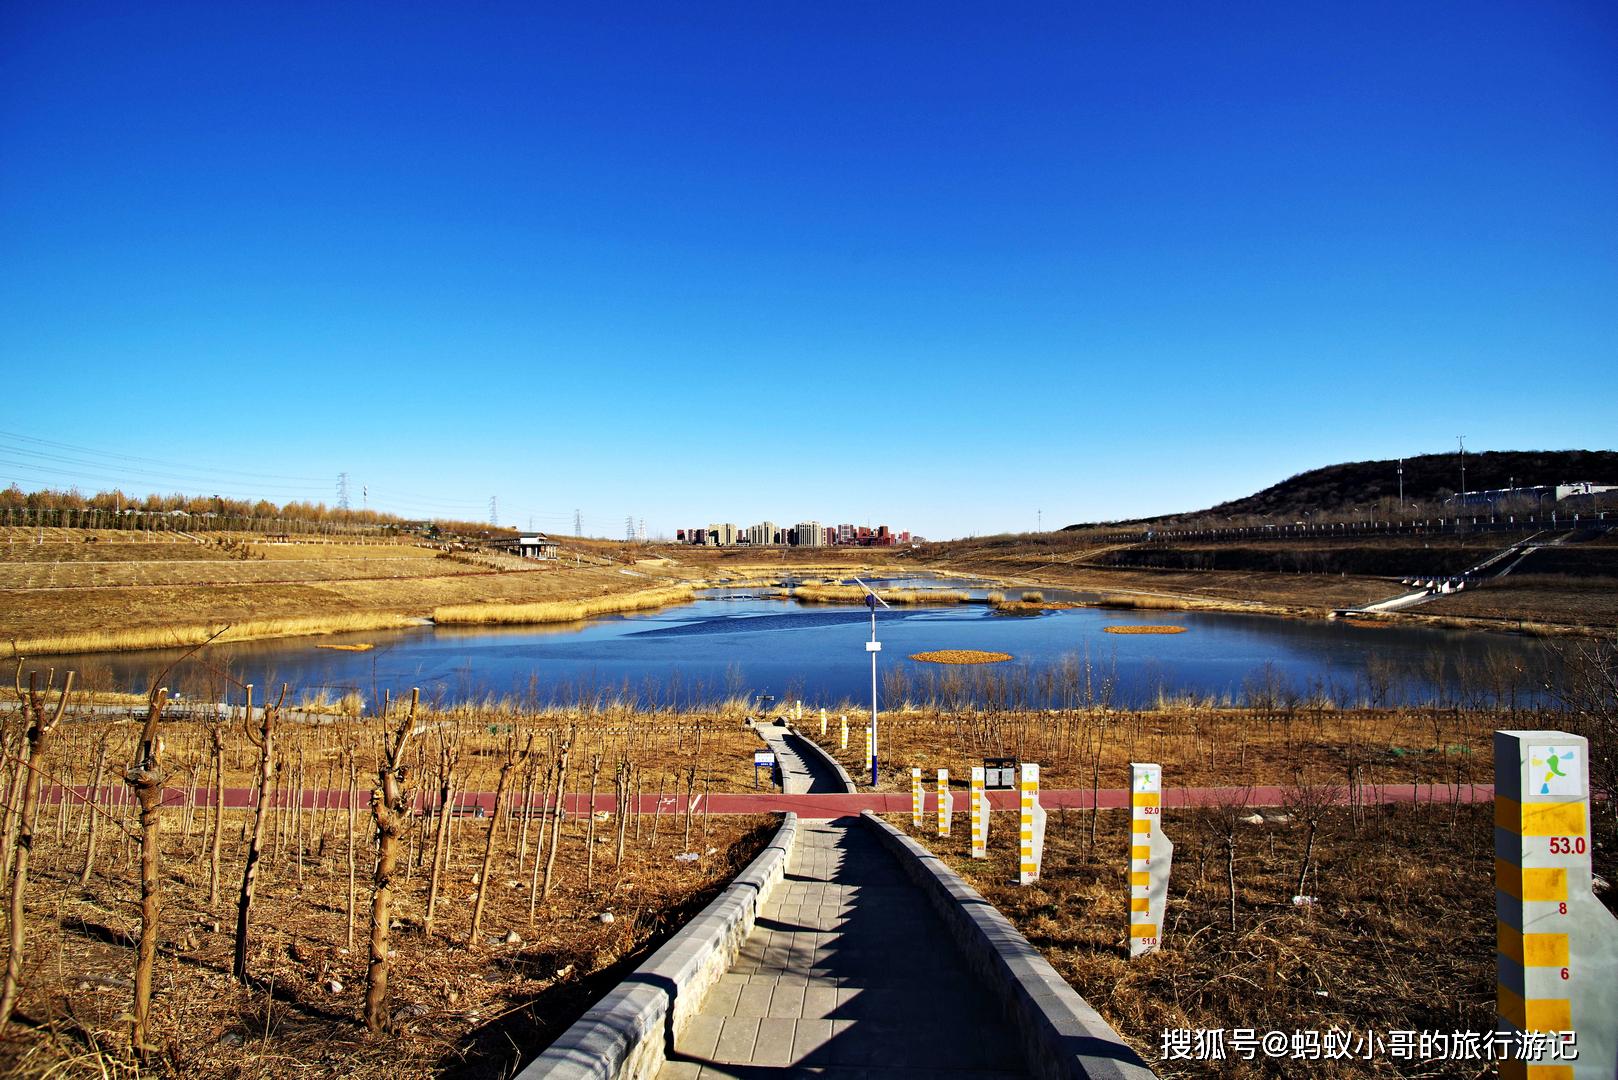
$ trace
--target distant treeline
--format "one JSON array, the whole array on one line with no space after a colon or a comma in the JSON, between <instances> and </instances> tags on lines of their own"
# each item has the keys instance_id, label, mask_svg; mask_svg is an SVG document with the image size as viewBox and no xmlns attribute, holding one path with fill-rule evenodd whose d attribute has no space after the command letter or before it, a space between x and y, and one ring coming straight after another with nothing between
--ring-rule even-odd
<instances>
[{"instance_id":1,"label":"distant treeline","mask_svg":"<svg viewBox=\"0 0 1618 1080\"><path fill-rule=\"evenodd\" d=\"M304 532L307 525L321 525L327 531L385 535L436 531L464 535L512 536L514 531L484 523L445 519L409 519L370 509L354 510L306 501L293 501L278 505L270 501L178 494L134 496L117 489L86 495L76 489L47 489L25 492L16 483L0 491L0 524L76 528L155 528L165 516L181 528L206 530Z\"/></svg>"}]
</instances>

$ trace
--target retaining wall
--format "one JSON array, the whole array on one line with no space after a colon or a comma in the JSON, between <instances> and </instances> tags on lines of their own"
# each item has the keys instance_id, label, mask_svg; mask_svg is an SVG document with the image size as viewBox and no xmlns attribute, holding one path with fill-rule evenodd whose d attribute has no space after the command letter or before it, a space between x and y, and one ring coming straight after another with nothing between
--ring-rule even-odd
<instances>
[{"instance_id":1,"label":"retaining wall","mask_svg":"<svg viewBox=\"0 0 1618 1080\"><path fill-rule=\"evenodd\" d=\"M1151 1080L1155 1075L1142 1060L1003 915L928 849L869 811L863 811L863 823L874 830L910 878L925 893L988 994L1013 1023L1032 1073L1048 1080Z\"/></svg>"},{"instance_id":2,"label":"retaining wall","mask_svg":"<svg viewBox=\"0 0 1618 1080\"><path fill-rule=\"evenodd\" d=\"M764 901L784 875L797 832L797 815L788 812L769 845L719 896L518 1074L517 1080L538 1080L544 1078L612 1080L656 1076L675 1040L699 1008L706 992L731 966L743 942L748 938Z\"/></svg>"}]
</instances>

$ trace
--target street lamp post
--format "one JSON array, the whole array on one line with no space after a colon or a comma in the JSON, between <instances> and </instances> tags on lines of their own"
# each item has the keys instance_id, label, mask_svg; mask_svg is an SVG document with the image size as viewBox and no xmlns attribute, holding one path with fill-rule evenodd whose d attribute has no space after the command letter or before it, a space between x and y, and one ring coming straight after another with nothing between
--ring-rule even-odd
<instances>
[{"instance_id":1,"label":"street lamp post","mask_svg":"<svg viewBox=\"0 0 1618 1080\"><path fill-rule=\"evenodd\" d=\"M877 596L875 592L856 577L854 580L866 591L865 603L870 610L871 622L871 638L865 647L871 659L872 697L870 729L871 729L871 757L870 762L871 784L874 789L878 782L878 766L879 756L877 726L877 655L881 649L881 645L876 636L876 611L879 604L885 608L889 606Z\"/></svg>"}]
</instances>

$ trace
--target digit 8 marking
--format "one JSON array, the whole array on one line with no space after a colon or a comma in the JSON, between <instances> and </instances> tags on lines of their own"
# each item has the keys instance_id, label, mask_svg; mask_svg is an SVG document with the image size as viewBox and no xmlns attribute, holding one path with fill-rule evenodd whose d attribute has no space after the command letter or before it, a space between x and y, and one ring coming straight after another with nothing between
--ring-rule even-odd
<instances>
[{"instance_id":1,"label":"digit 8 marking","mask_svg":"<svg viewBox=\"0 0 1618 1080\"><path fill-rule=\"evenodd\" d=\"M1558 914L1565 915L1568 913L1568 907L1566 902L1561 902L1559 905L1559 909Z\"/></svg>"}]
</instances>

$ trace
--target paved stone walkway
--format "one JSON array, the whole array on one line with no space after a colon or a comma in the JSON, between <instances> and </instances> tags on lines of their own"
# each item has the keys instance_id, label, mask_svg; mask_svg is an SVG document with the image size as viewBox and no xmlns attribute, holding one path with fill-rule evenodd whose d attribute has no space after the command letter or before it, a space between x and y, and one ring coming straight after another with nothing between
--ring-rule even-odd
<instances>
[{"instance_id":1,"label":"paved stone walkway","mask_svg":"<svg viewBox=\"0 0 1618 1080\"><path fill-rule=\"evenodd\" d=\"M1028 1075L1011 1030L986 993L978 989L924 895L904 877L895 860L855 817L825 821L802 821L785 880L777 885L731 970L713 987L660 1075L666 1079L823 1075L838 1080L948 1076L975 1080Z\"/></svg>"},{"instance_id":2,"label":"paved stone walkway","mask_svg":"<svg viewBox=\"0 0 1618 1080\"><path fill-rule=\"evenodd\" d=\"M852 791L835 772L817 755L807 752L804 748L805 739L787 726L769 722L760 722L755 727L755 731L776 755L784 794L789 795L802 795L843 794Z\"/></svg>"}]
</instances>

